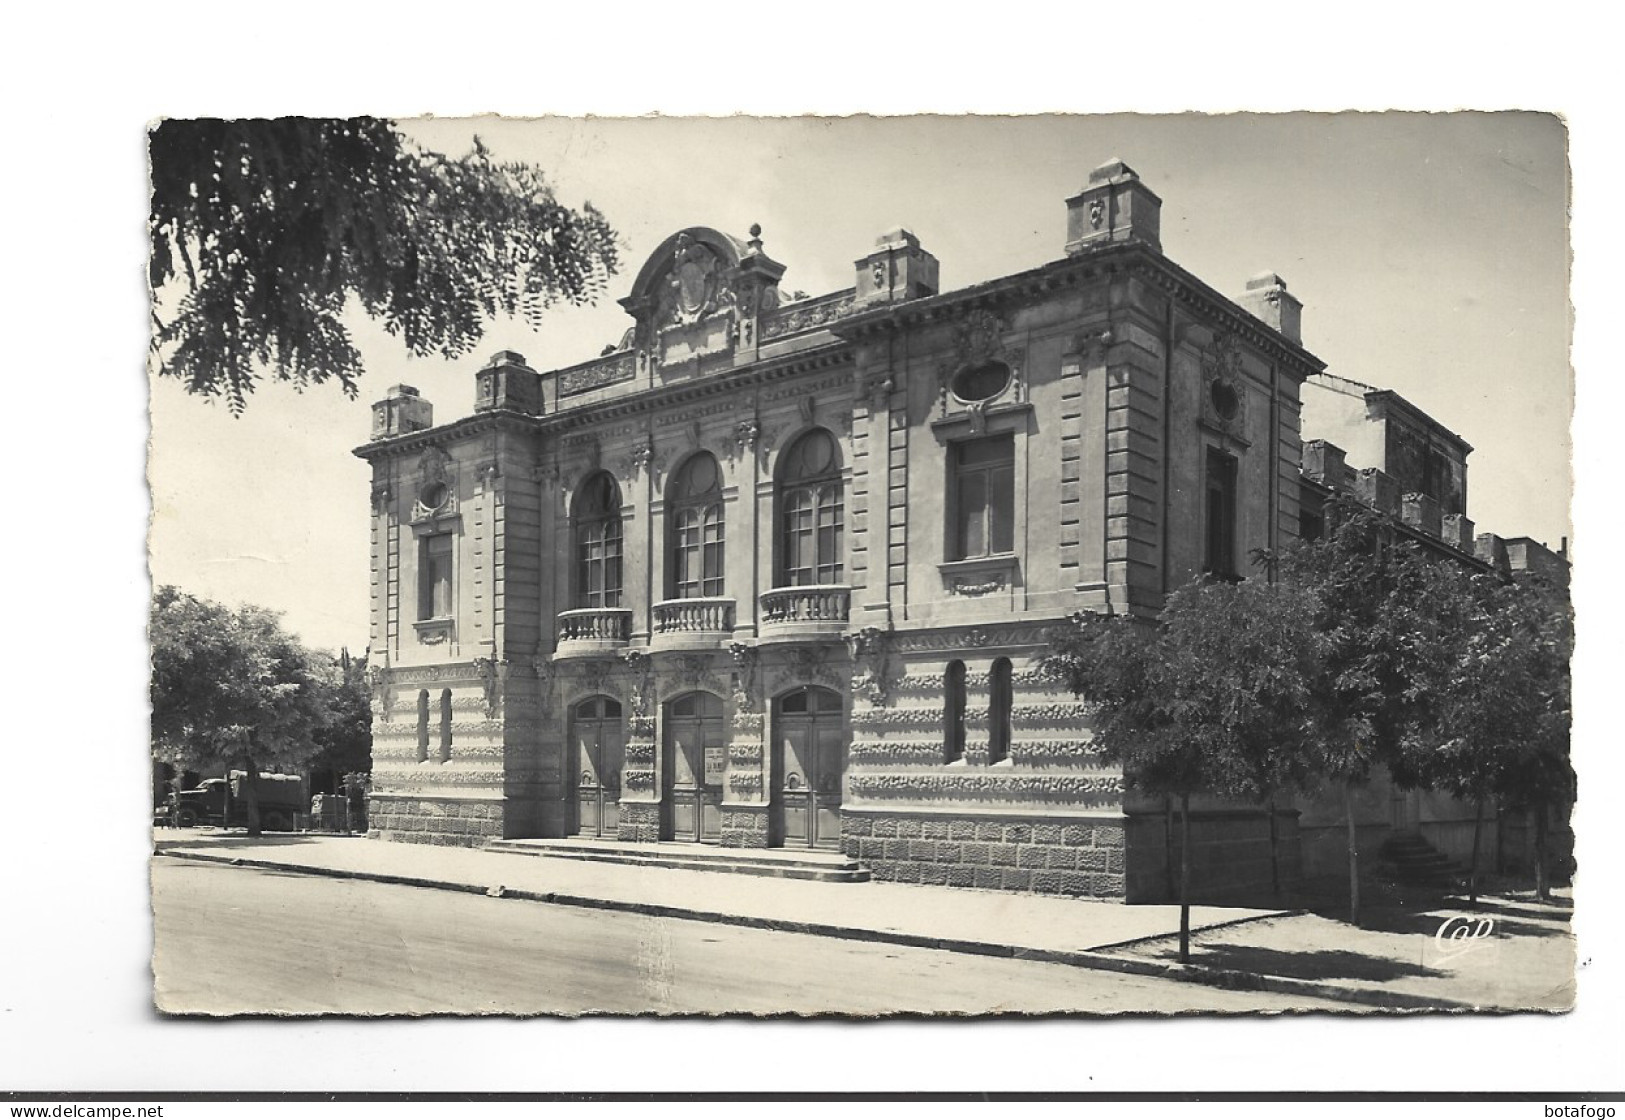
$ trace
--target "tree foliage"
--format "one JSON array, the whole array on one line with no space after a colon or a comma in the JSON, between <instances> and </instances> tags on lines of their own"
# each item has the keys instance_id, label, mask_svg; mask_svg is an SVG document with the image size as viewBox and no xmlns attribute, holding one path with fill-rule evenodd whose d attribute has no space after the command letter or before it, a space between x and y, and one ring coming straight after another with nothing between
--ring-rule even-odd
<instances>
[{"instance_id":1,"label":"tree foliage","mask_svg":"<svg viewBox=\"0 0 1625 1120\"><path fill-rule=\"evenodd\" d=\"M1414 750L1429 738L1436 719L1436 695L1431 691L1448 638L1457 622L1457 600L1450 592L1456 568L1427 559L1412 541L1395 533L1391 522L1370 508L1350 499L1334 499L1327 508L1327 532L1317 540L1300 542L1281 556L1275 566L1281 583L1313 592L1317 604L1313 624L1322 641L1322 672L1312 686L1310 749L1315 753L1314 768L1329 779L1347 784L1365 783L1379 765L1387 766L1404 785L1418 782Z\"/></svg>"},{"instance_id":2,"label":"tree foliage","mask_svg":"<svg viewBox=\"0 0 1625 1120\"><path fill-rule=\"evenodd\" d=\"M1312 625L1318 605L1310 593L1261 581L1217 582L1202 579L1174 592L1156 623L1084 613L1051 636L1052 653L1043 661L1045 673L1091 701L1096 712L1095 732L1104 757L1123 764L1126 779L1143 792L1176 796L1181 807L1180 960L1189 959L1189 800L1198 792L1261 803L1298 786L1308 777L1310 753L1303 749L1312 688L1321 660L1321 642Z\"/></svg>"},{"instance_id":3,"label":"tree foliage","mask_svg":"<svg viewBox=\"0 0 1625 1120\"><path fill-rule=\"evenodd\" d=\"M154 749L164 760L192 769L241 767L245 772L251 832L258 832L256 782L261 769L291 771L303 768L320 748L314 735L331 721L334 695L341 685L330 658L312 654L281 626L277 614L254 606L233 610L165 586L155 596L150 622L152 731Z\"/></svg>"},{"instance_id":4,"label":"tree foliage","mask_svg":"<svg viewBox=\"0 0 1625 1120\"><path fill-rule=\"evenodd\" d=\"M300 389L333 378L354 398L363 363L342 317L352 302L379 321L415 355L462 356L478 343L487 322L500 314L538 326L545 310L561 301L580 305L596 298L619 263L614 231L589 203L576 212L558 202L540 170L524 163L496 161L477 139L471 153L455 159L417 147L388 120L287 118L275 120L165 120L149 135L152 192L150 277L155 307L152 344L160 376L178 378L191 393L222 398L239 413L265 372Z\"/></svg>"},{"instance_id":5,"label":"tree foliage","mask_svg":"<svg viewBox=\"0 0 1625 1120\"><path fill-rule=\"evenodd\" d=\"M312 760L312 766L329 769L340 775L367 774L371 771L372 727L371 697L367 683L367 657L351 658L345 650L335 662L338 678L331 696L329 719L313 736L319 750Z\"/></svg>"},{"instance_id":6,"label":"tree foliage","mask_svg":"<svg viewBox=\"0 0 1625 1120\"><path fill-rule=\"evenodd\" d=\"M1098 717L1094 729L1105 756L1123 764L1128 781L1146 792L1165 794L1205 793L1256 801L1298 785L1308 773L1303 738L1308 719L1309 689L1320 662L1321 645L1311 625L1318 605L1312 594L1255 580L1232 583L1202 579L1170 594L1156 626L1123 616L1074 615L1073 625L1054 634L1044 671L1093 703Z\"/></svg>"},{"instance_id":7,"label":"tree foliage","mask_svg":"<svg viewBox=\"0 0 1625 1120\"><path fill-rule=\"evenodd\" d=\"M1381 767L1403 788L1429 788L1475 802L1535 811L1539 830L1547 808L1574 796L1569 762L1571 615L1564 591L1532 576L1509 581L1442 557L1426 555L1381 514L1348 498L1330 503L1324 536L1262 559L1274 580L1192 584L1170 596L1157 624L1086 614L1053 635L1047 672L1096 704L1096 731L1108 757L1122 763L1129 783L1144 792L1189 798L1195 792L1253 801L1328 781L1343 787L1349 834L1350 918L1359 921L1359 863L1353 791Z\"/></svg>"}]
</instances>

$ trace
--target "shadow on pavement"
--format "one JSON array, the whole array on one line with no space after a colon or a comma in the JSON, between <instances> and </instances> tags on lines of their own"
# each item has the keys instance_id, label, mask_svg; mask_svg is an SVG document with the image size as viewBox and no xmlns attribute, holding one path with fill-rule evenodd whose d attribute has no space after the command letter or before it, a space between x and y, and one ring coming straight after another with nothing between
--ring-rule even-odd
<instances>
[{"instance_id":1,"label":"shadow on pavement","mask_svg":"<svg viewBox=\"0 0 1625 1120\"><path fill-rule=\"evenodd\" d=\"M1438 977L1446 974L1431 968L1403 961L1344 950L1287 951L1238 945L1201 945L1193 947L1191 963L1211 968L1241 971L1288 978L1312 980L1350 979L1383 982L1405 978ZM1177 949L1171 948L1160 955L1177 959Z\"/></svg>"},{"instance_id":2,"label":"shadow on pavement","mask_svg":"<svg viewBox=\"0 0 1625 1120\"><path fill-rule=\"evenodd\" d=\"M230 848L276 846L294 846L330 839L345 839L344 834L322 833L266 833L258 837L251 837L243 832L222 832L200 829L178 829L174 830L154 830L153 839L155 848L183 846L207 846L211 848ZM348 838L360 840L365 838L358 834Z\"/></svg>"}]
</instances>

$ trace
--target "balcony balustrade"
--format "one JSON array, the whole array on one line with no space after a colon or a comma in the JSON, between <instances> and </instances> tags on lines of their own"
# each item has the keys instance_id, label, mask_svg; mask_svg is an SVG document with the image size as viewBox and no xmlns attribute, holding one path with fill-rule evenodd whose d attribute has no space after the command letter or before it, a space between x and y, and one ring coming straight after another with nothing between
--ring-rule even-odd
<instances>
[{"instance_id":1,"label":"balcony balustrade","mask_svg":"<svg viewBox=\"0 0 1625 1120\"><path fill-rule=\"evenodd\" d=\"M558 616L558 644L556 656L564 657L614 651L626 646L629 642L632 611L625 608L588 608L561 612Z\"/></svg>"},{"instance_id":2,"label":"balcony balustrade","mask_svg":"<svg viewBox=\"0 0 1625 1120\"><path fill-rule=\"evenodd\" d=\"M844 585L808 585L772 589L760 595L760 634L763 641L844 634L850 615L850 588Z\"/></svg>"},{"instance_id":3,"label":"balcony balustrade","mask_svg":"<svg viewBox=\"0 0 1625 1120\"><path fill-rule=\"evenodd\" d=\"M733 598L709 598L669 599L653 606L653 641L670 649L679 646L713 645L731 636L734 624L735 604Z\"/></svg>"}]
</instances>

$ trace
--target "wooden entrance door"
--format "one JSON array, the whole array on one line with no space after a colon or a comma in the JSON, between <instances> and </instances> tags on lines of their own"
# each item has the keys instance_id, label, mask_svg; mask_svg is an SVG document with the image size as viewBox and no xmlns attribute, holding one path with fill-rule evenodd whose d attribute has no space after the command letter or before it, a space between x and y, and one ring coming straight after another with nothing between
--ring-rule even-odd
<instances>
[{"instance_id":1,"label":"wooden entrance door","mask_svg":"<svg viewBox=\"0 0 1625 1120\"><path fill-rule=\"evenodd\" d=\"M775 701L769 808L770 842L787 847L839 848L840 842L840 810L845 747L840 696L829 690L809 687L788 694Z\"/></svg>"},{"instance_id":2,"label":"wooden entrance door","mask_svg":"<svg viewBox=\"0 0 1625 1120\"><path fill-rule=\"evenodd\" d=\"M706 693L691 693L673 700L667 707L664 730L663 779L664 822L663 839L692 842L719 843L721 836L721 804L727 750L721 699Z\"/></svg>"},{"instance_id":3,"label":"wooden entrance door","mask_svg":"<svg viewBox=\"0 0 1625 1120\"><path fill-rule=\"evenodd\" d=\"M614 837L617 833L621 776L624 760L625 739L621 705L609 697L594 697L577 704L571 714L571 735L576 744L578 781L577 800L577 835L593 837Z\"/></svg>"}]
</instances>

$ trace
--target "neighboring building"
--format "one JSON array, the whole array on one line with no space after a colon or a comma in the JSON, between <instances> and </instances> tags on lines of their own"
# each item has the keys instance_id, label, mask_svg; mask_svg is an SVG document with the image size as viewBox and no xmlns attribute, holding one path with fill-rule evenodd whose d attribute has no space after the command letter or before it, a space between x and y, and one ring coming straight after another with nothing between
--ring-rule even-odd
<instances>
[{"instance_id":1,"label":"neighboring building","mask_svg":"<svg viewBox=\"0 0 1625 1120\"><path fill-rule=\"evenodd\" d=\"M1325 502L1337 493L1351 496L1392 518L1397 530L1436 556L1505 576L1530 570L1566 587L1568 579L1567 541L1557 553L1528 538L1504 539L1489 533L1475 534L1475 524L1466 516L1468 443L1397 394L1323 372L1309 376L1302 387L1303 474L1300 501L1300 536L1313 539L1323 530ZM1465 866L1471 859L1476 807L1443 794L1398 788L1383 771L1355 796L1359 848L1375 852L1396 836L1419 836L1444 855ZM1299 836L1303 872L1310 876L1342 873L1347 861L1346 811L1340 791L1300 800ZM1528 846L1523 818L1502 822L1489 804L1480 857L1508 865L1520 862Z\"/></svg>"},{"instance_id":2,"label":"neighboring building","mask_svg":"<svg viewBox=\"0 0 1625 1120\"><path fill-rule=\"evenodd\" d=\"M1047 629L1080 610L1157 614L1165 594L1200 573L1242 574L1252 549L1281 547L1300 531L1300 385L1323 365L1300 345L1300 303L1269 273L1231 300L1161 255L1157 196L1122 162L1110 162L1065 204L1065 255L1047 265L962 290L938 292L938 261L906 230L893 230L856 259L853 288L787 303L757 228L746 241L700 226L674 234L648 258L623 302L634 323L617 349L579 365L539 373L505 350L476 373L473 414L436 426L430 403L403 385L375 405L372 440L355 452L373 466L371 674L375 697L373 830L383 838L463 845L498 837L586 837L846 851L881 878L1134 900L1165 894L1167 806L1125 792L1121 771L1098 758L1085 704L1039 678ZM1193 857L1209 890L1269 882L1269 820L1260 809L1210 804L1195 816ZM1448 501L1456 475L1431 475ZM1295 813L1277 820L1290 848Z\"/></svg>"}]
</instances>

